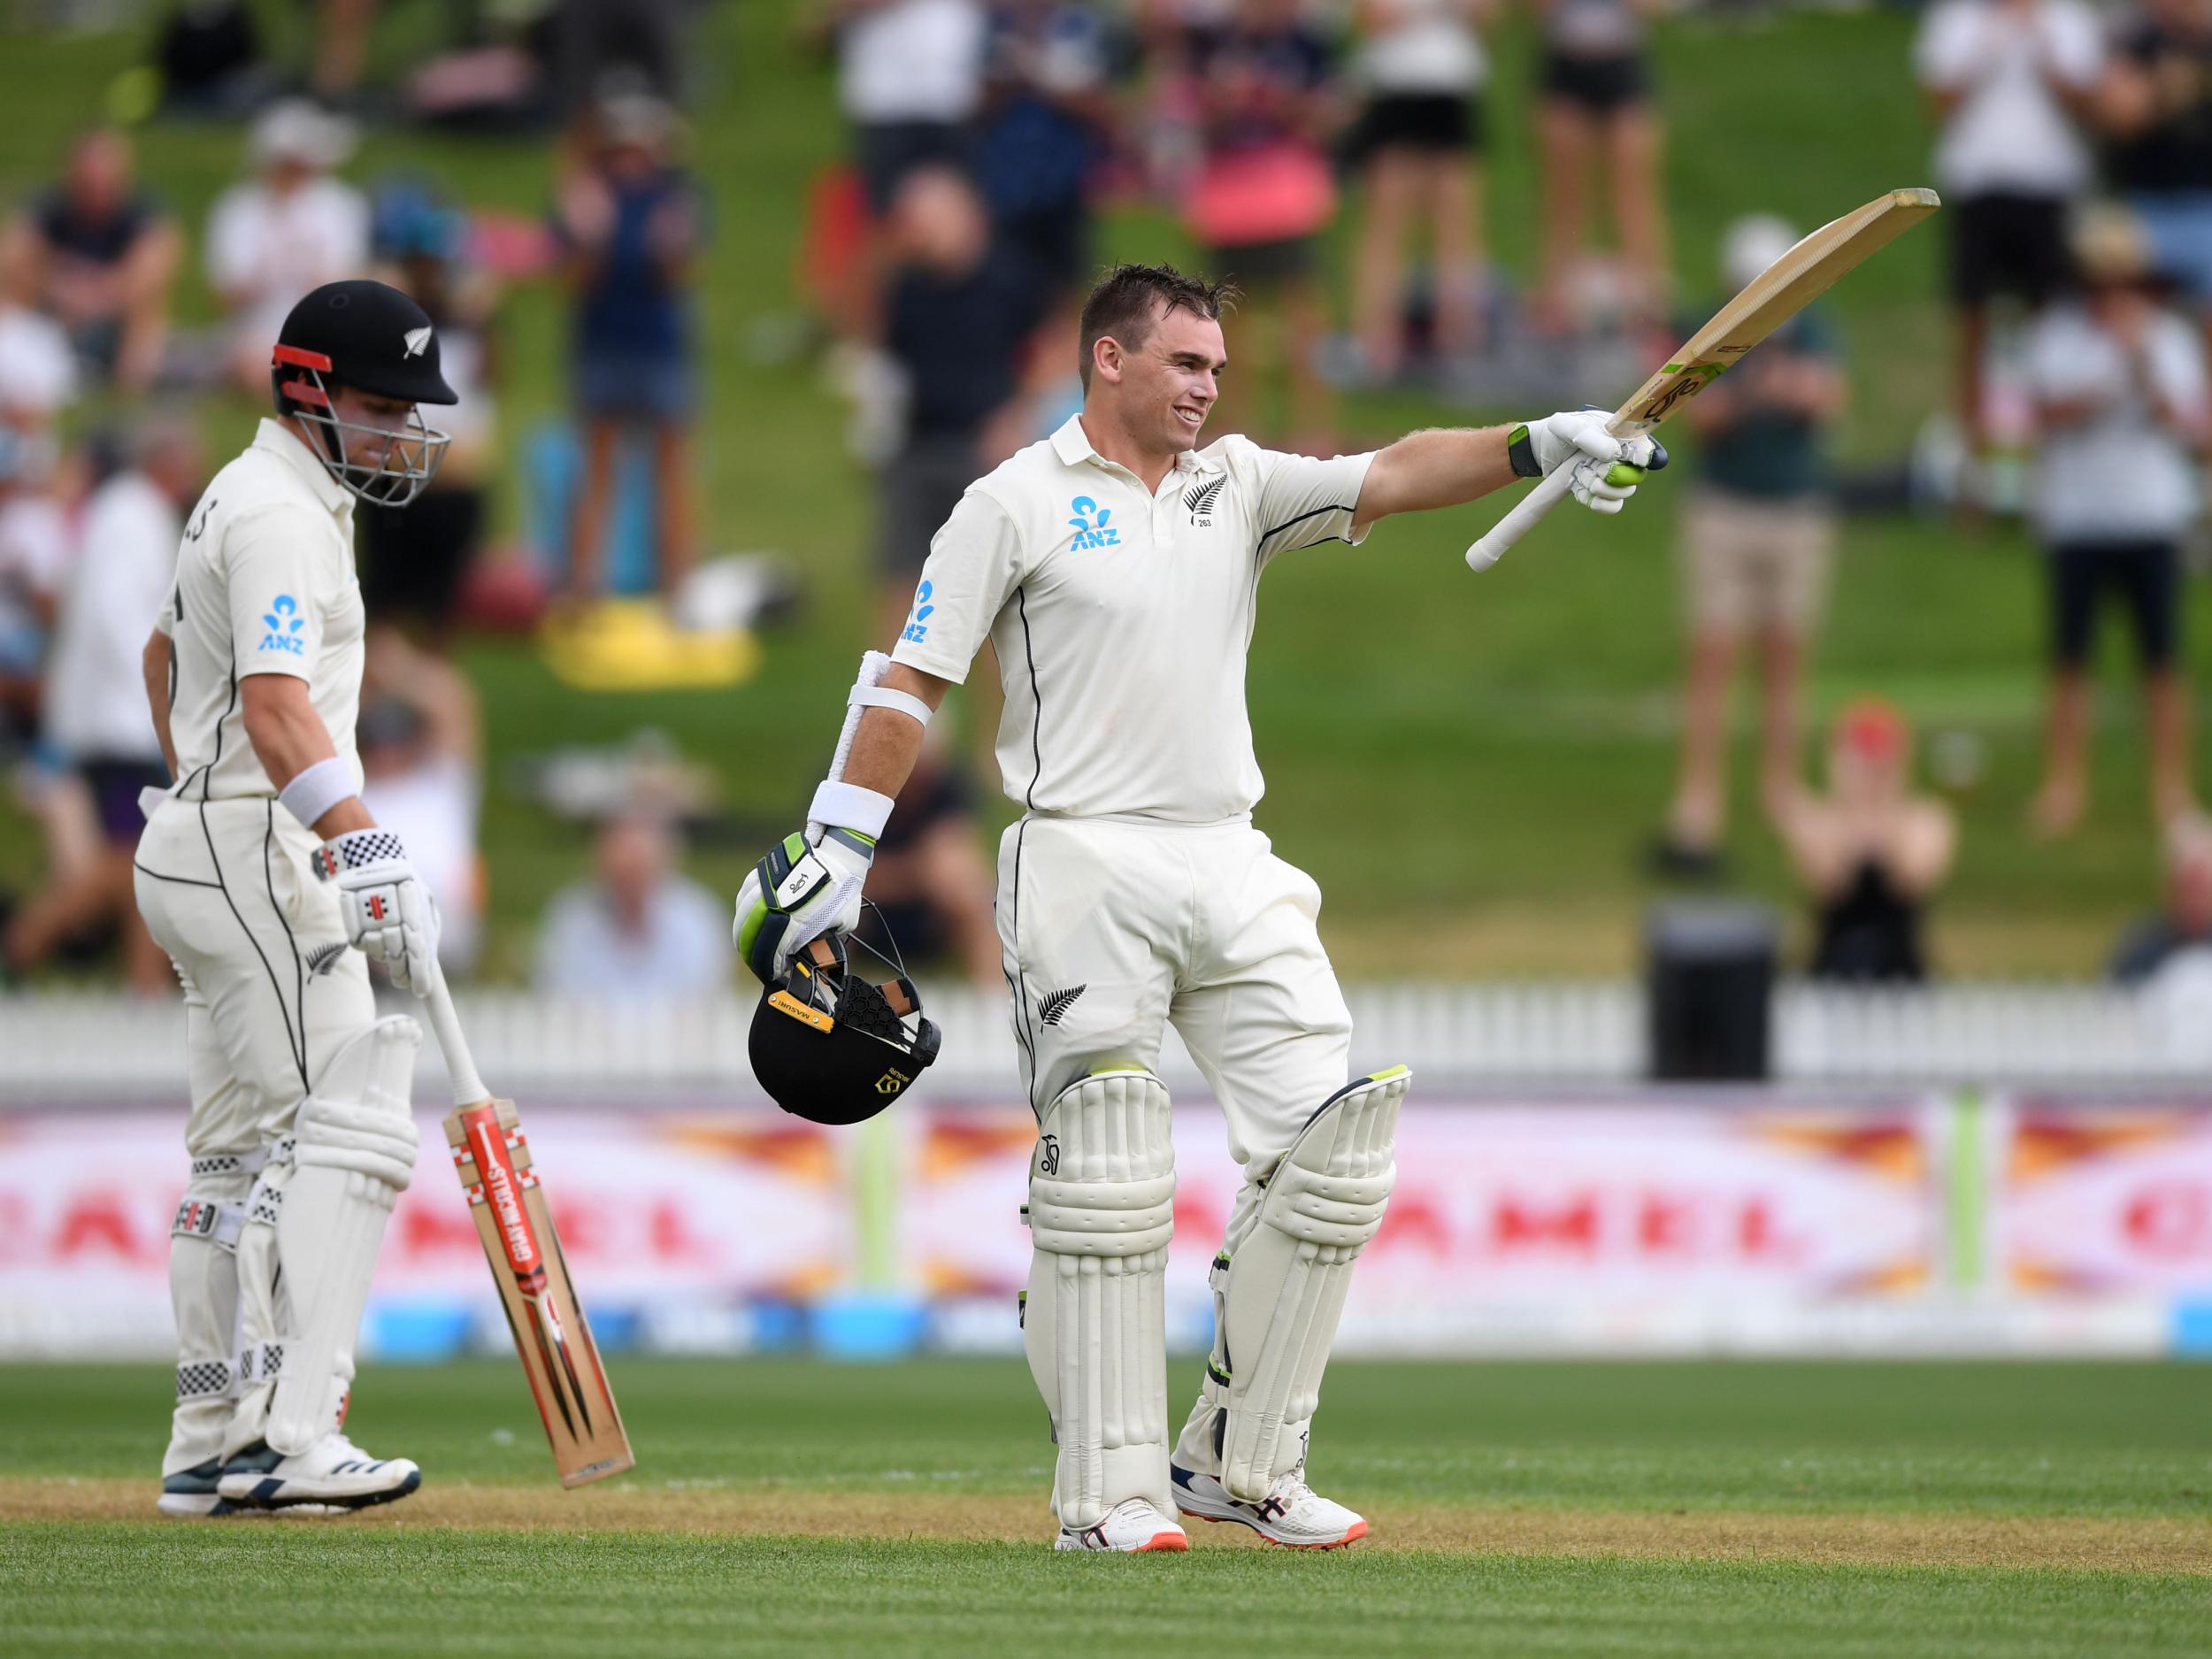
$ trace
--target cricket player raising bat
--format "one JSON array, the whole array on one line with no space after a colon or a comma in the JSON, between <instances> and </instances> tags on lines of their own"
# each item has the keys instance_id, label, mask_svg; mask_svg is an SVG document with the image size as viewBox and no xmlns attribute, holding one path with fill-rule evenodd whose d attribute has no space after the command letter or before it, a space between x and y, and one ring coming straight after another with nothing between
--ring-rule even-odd
<instances>
[{"instance_id":1,"label":"cricket player raising bat","mask_svg":"<svg viewBox=\"0 0 2212 1659\"><path fill-rule=\"evenodd\" d=\"M1245 662L1261 574L1277 555L1332 541L1356 544L1386 515L1453 506L1565 467L1577 501L1617 513L1655 456L1651 440L1608 436L1606 412L1564 412L1510 428L1418 431L1377 452L1323 460L1267 450L1235 434L1198 447L1224 370L1223 289L1164 266L1122 265L1093 289L1079 321L1083 411L971 487L934 538L908 622L890 657L864 665L844 758L814 796L808 831L770 853L737 896L736 939L749 966L772 984L809 940L855 925L873 849L939 703L989 639L1005 686L997 753L1007 791L1025 810L1002 841L996 912L1022 1071L1039 1126L1026 1211L1035 1254L1025 1305L1025 1346L1058 1442L1053 1502L1062 1550L1183 1550L1177 1512L1243 1524L1280 1544L1333 1548L1364 1535L1364 1520L1305 1484L1309 1428L1356 1257L1379 1225L1394 1182L1393 1127L1410 1077L1403 1067L1349 1076L1349 1014L1316 929L1321 895L1250 821L1262 789L1245 703ZM1212 1272L1217 1329L1194 1409L1170 1440L1162 1294L1174 1191L1168 1094L1153 1070L1171 1021L1213 1087L1245 1179Z\"/></svg>"},{"instance_id":2,"label":"cricket player raising bat","mask_svg":"<svg viewBox=\"0 0 2212 1659\"><path fill-rule=\"evenodd\" d=\"M137 854L136 899L151 934L174 960L187 995L190 1178L173 1227L171 1284L180 1347L176 1402L158 1508L175 1516L224 1514L234 1509L354 1509L404 1496L421 1480L413 1462L373 1459L342 1432L356 1337L387 1215L411 1178L418 1144L408 1095L419 1029L406 1018L377 1018L363 956L374 956L421 995L436 975L437 912L396 835L376 826L363 803L355 732L366 621L353 560L354 501L403 506L429 481L447 441L421 422L417 405L453 403L430 319L405 295L371 280L319 287L293 308L273 352L276 415L209 486L184 529L173 594L144 651L147 691L174 785L155 795Z\"/></svg>"}]
</instances>

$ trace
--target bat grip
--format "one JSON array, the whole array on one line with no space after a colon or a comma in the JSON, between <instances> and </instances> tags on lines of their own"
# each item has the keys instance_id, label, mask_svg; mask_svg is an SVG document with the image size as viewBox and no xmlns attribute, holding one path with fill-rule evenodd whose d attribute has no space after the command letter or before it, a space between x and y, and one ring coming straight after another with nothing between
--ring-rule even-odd
<instances>
[{"instance_id":1,"label":"bat grip","mask_svg":"<svg viewBox=\"0 0 2212 1659\"><path fill-rule=\"evenodd\" d=\"M443 1056L454 1090L454 1102L457 1107L473 1107L491 1098L479 1073L457 1018L442 967L436 967L434 980L423 996L424 1009Z\"/></svg>"},{"instance_id":2,"label":"bat grip","mask_svg":"<svg viewBox=\"0 0 2212 1659\"><path fill-rule=\"evenodd\" d=\"M1490 567L1569 492L1575 461L1566 460L1529 490L1493 528L1469 546L1465 557L1471 569L1479 572Z\"/></svg>"}]
</instances>

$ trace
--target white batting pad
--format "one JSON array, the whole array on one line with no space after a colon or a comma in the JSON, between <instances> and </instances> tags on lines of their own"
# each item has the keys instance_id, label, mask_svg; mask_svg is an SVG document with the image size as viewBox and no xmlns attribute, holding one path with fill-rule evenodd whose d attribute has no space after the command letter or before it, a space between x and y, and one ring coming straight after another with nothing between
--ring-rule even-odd
<instances>
[{"instance_id":1,"label":"white batting pad","mask_svg":"<svg viewBox=\"0 0 2212 1659\"><path fill-rule=\"evenodd\" d=\"M1356 1080L1323 1104L1267 1178L1256 1222L1225 1261L1216 1261L1217 1337L1197 1411L1185 1431L1180 1459L1189 1463L1194 1440L1210 1455L1194 1465L1217 1476L1233 1498L1263 1502L1278 1477L1300 1463L1356 1257L1379 1229L1395 1179L1394 1139L1399 1108L1412 1079L1409 1069L1398 1066Z\"/></svg>"},{"instance_id":2,"label":"white batting pad","mask_svg":"<svg viewBox=\"0 0 2212 1659\"><path fill-rule=\"evenodd\" d=\"M1094 1073L1066 1087L1044 1110L1032 1161L1028 1216L1034 1251L1024 1317L1025 1348L1058 1442L1053 1505L1064 1526L1080 1530L1094 1525L1115 1505L1141 1496L1167 1516L1175 1513L1168 1463L1164 1284L1173 1215L1174 1175L1168 1093L1157 1078L1140 1069Z\"/></svg>"},{"instance_id":3,"label":"white batting pad","mask_svg":"<svg viewBox=\"0 0 2212 1659\"><path fill-rule=\"evenodd\" d=\"M178 1337L176 1397L172 1439L164 1460L164 1475L188 1470L219 1455L239 1387L234 1356L238 1301L237 1243L253 1179L248 1158L211 1156L194 1160L189 1184L173 1217L169 1271L173 1310Z\"/></svg>"},{"instance_id":4,"label":"white batting pad","mask_svg":"<svg viewBox=\"0 0 2212 1659\"><path fill-rule=\"evenodd\" d=\"M410 1112L410 1086L421 1030L411 1019L396 1017L378 1021L340 1047L296 1116L293 1164L270 1221L256 1207L246 1231L273 1225L276 1263L281 1270L285 1310L281 1356L262 1438L288 1456L304 1451L333 1429L353 1371L352 1352L383 1232L396 1197L411 1181L419 1137Z\"/></svg>"}]
</instances>

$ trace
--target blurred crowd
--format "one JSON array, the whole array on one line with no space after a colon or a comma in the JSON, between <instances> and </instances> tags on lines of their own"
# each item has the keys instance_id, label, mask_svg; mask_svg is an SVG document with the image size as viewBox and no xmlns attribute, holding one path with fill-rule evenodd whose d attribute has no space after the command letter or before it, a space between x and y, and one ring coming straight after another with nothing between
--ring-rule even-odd
<instances>
[{"instance_id":1,"label":"blurred crowd","mask_svg":"<svg viewBox=\"0 0 2212 1659\"><path fill-rule=\"evenodd\" d=\"M277 73L243 4L174 5L156 35L151 111L242 126L240 177L193 226L138 184L128 131L91 127L0 229L0 756L47 840L48 873L0 927L0 976L116 936L134 986L164 976L128 903L135 791L158 763L134 664L208 457L192 436L200 399L266 396L267 344L291 302L319 281L370 270L414 294L440 326L454 441L434 488L406 511L358 513L362 585L378 633L362 726L372 802L433 864L457 972L481 949L480 715L445 652L476 621L580 618L611 594L681 604L702 566L694 436L703 396L698 257L717 232L710 188L686 162L698 7L667 0L456 9L447 41L388 86L368 77L376 0L322 4L303 73ZM1637 377L1809 227L1748 214L1713 252L1718 291L1678 288L1663 164L1669 89L1653 58L1660 0L1523 0L1532 31L1532 222L1500 223L1483 193L1496 34L1508 0L823 0L802 11L799 42L832 65L846 141L813 172L795 286L849 412L848 443L876 482L874 645L896 630L934 530L970 481L1077 406L1071 318L1098 261L1101 214L1146 205L1174 216L1207 273L1238 284L1218 428L1325 453L1340 446L1345 388L1408 386L1460 402L1552 406ZM2132 975L2154 947L2212 941L2179 629L2186 551L2202 534L2212 311L2212 0L1937 0L1924 10L1909 72L1927 92L1956 343L1953 498L1964 523L2018 505L2043 545L2050 618L2047 761L2035 833L2070 834L2088 809L2089 653L2105 601L2117 598L2139 647L2152 807L2172 900L2120 953ZM1816 972L1909 979L1927 972L1922 920L1959 850L1949 808L1922 786L1914 732L1891 703L1857 699L1828 733L1824 779L1808 780L1801 690L1827 603L1843 497L1831 443L1847 411L1847 342L1816 305L1686 408L1697 459L1677 489L1685 652L1679 776L1648 855L1666 879L1726 880L1732 688L1748 658L1759 708L1756 797L1811 909ZM546 988L605 996L724 980L728 954L685 876L678 815L640 809L602 823L588 876L549 911L541 935L598 942L541 956ZM987 985L998 971L976 801L990 774L987 705L940 726L893 822L870 887L903 943ZM568 311L567 419L520 447L530 560L485 558L500 433L501 296L521 280L557 284ZM460 133L551 134L543 216L506 216L452 200L437 180L357 167L361 125L400 119ZM184 326L172 296L196 265L221 311L215 326ZM1487 255L1494 239L1526 254L1517 285ZM605 968L588 986L559 976L585 955Z\"/></svg>"}]
</instances>

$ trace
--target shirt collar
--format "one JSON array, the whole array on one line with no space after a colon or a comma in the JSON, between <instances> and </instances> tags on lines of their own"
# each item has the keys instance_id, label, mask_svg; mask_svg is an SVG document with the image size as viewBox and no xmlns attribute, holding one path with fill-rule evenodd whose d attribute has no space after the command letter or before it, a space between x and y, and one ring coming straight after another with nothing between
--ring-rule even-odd
<instances>
[{"instance_id":1,"label":"shirt collar","mask_svg":"<svg viewBox=\"0 0 2212 1659\"><path fill-rule=\"evenodd\" d=\"M349 518L354 497L352 492L338 481L315 453L275 419L263 417L252 447L279 457L300 472L321 503L334 515Z\"/></svg>"},{"instance_id":2,"label":"shirt collar","mask_svg":"<svg viewBox=\"0 0 2212 1659\"><path fill-rule=\"evenodd\" d=\"M1056 455L1064 465L1074 466L1087 460L1109 465L1094 449L1078 415L1071 415L1051 436L1050 442ZM1173 464L1177 471L1207 472L1221 470L1220 462L1205 457L1198 449L1179 452Z\"/></svg>"}]
</instances>

